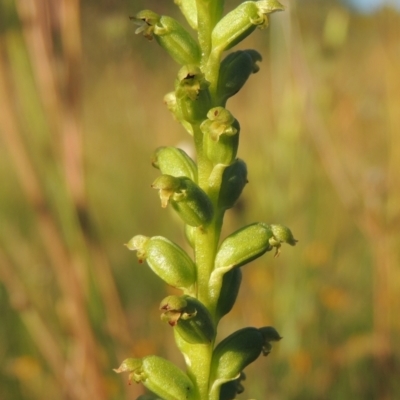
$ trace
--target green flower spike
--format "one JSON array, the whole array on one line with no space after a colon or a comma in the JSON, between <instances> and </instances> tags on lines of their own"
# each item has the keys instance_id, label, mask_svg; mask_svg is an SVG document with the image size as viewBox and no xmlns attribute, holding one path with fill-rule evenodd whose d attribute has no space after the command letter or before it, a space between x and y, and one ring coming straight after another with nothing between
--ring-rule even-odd
<instances>
[{"instance_id":1,"label":"green flower spike","mask_svg":"<svg viewBox=\"0 0 400 400\"><path fill-rule=\"evenodd\" d=\"M240 42L253 32L257 27L264 28L268 26L268 14L276 11L280 11L284 9L283 5L276 0L263 0L259 1L247 1L241 4L229 13L217 23L212 33L212 51L219 54L231 48Z\"/></svg>"},{"instance_id":2,"label":"green flower spike","mask_svg":"<svg viewBox=\"0 0 400 400\"><path fill-rule=\"evenodd\" d=\"M199 63L201 56L201 50L197 43L189 33L173 18L166 16L161 16L149 10L142 10L135 17L131 17L139 27L135 32L136 34L142 33L147 39L152 40L153 36L162 48L163 47L176 62L182 65L189 64L195 64Z\"/></svg>"},{"instance_id":3,"label":"green flower spike","mask_svg":"<svg viewBox=\"0 0 400 400\"><path fill-rule=\"evenodd\" d=\"M216 107L209 110L207 114L207 119L199 126L204 135L203 145L208 159L214 163L212 164L223 164L228 165L232 163L236 157L239 139L240 126L238 122L229 111L222 107Z\"/></svg>"},{"instance_id":4,"label":"green flower spike","mask_svg":"<svg viewBox=\"0 0 400 400\"><path fill-rule=\"evenodd\" d=\"M172 207L185 225L185 237L193 253L193 258L182 248L164 237L136 235L127 244L128 248L137 252L139 262L146 261L150 268L169 285L182 291L181 295L171 295L163 299L160 305L161 319L172 327L176 346L183 355L187 373L161 357L127 358L115 372L129 372L129 380L144 384L150 394L138 396L140 400L233 400L243 391L244 369L262 354L267 357L274 343L282 339L274 327L247 327L232 333L215 346L217 327L221 319L232 310L237 299L242 279L242 267L271 250L278 256L283 243L294 246L297 242L288 228L278 224L255 223L245 226L222 239L225 211L234 206L248 182L246 163L237 157L240 132L240 124L226 108L227 100L240 91L251 75L258 72L261 54L251 49L234 51L223 58L223 53L231 49L258 28L265 28L269 21L269 14L284 9L278 0L246 0L224 16L224 0L173 0L195 32L196 39L175 19L145 9L132 18L138 26L136 33L157 42L180 66L171 92L164 95L164 102L173 116L193 138L197 163L181 149L169 146L156 148L151 164L162 174L150 185L158 191L162 208Z\"/></svg>"},{"instance_id":5,"label":"green flower spike","mask_svg":"<svg viewBox=\"0 0 400 400\"><path fill-rule=\"evenodd\" d=\"M180 369L172 363L158 356L148 356L141 359L129 358L123 361L120 367L113 370L118 373L125 372L129 372L129 382L133 380L138 383L143 383L145 387L159 396L164 400L191 400L195 398L193 384L187 375Z\"/></svg>"},{"instance_id":6,"label":"green flower spike","mask_svg":"<svg viewBox=\"0 0 400 400\"><path fill-rule=\"evenodd\" d=\"M169 296L160 303L160 308L163 312L161 319L168 322L182 338L185 341L192 344L210 344L215 335L215 330L211 315L205 306L198 300L189 296Z\"/></svg>"},{"instance_id":7,"label":"green flower spike","mask_svg":"<svg viewBox=\"0 0 400 400\"><path fill-rule=\"evenodd\" d=\"M184 177L174 177L170 175L162 175L153 182L152 187L159 190L162 208L165 208L169 202L185 223L196 227L205 226L211 221L213 214L213 206L207 194L196 184L191 179Z\"/></svg>"},{"instance_id":8,"label":"green flower spike","mask_svg":"<svg viewBox=\"0 0 400 400\"><path fill-rule=\"evenodd\" d=\"M189 290L194 285L196 277L195 264L186 252L179 246L165 238L160 236L151 237L151 238L141 235L136 235L126 245L129 250L137 251L137 256L140 262L146 261L152 270L162 279L168 284L174 287Z\"/></svg>"}]
</instances>

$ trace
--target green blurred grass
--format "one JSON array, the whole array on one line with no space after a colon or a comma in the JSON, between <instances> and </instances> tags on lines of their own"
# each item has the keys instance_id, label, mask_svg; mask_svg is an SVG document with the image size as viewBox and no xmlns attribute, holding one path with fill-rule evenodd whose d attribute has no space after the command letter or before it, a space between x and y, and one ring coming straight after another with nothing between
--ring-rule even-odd
<instances>
[{"instance_id":1,"label":"green blurred grass","mask_svg":"<svg viewBox=\"0 0 400 400\"><path fill-rule=\"evenodd\" d=\"M266 256L244 268L244 282L234 311L220 323L221 338L236 328L274 324L284 338L267 359L260 359L247 369L246 391L238 398L277 399L337 399L342 398L391 399L399 392L399 345L395 339L399 333L399 224L400 118L398 113L400 94L398 33L399 15L388 9L371 16L354 15L335 2L302 1L289 4L287 12L273 16L269 31L257 32L241 46L258 48L264 56L260 71L227 106L242 124L240 156L248 163L249 183L237 208L227 214L225 234L255 220L288 224L300 242L295 248L284 248L280 259ZM125 356L157 353L183 364L174 348L171 331L159 321L158 303L169 290L122 245L134 234L163 235L184 245L181 228L169 210L162 210L150 184L158 174L149 164L153 150L159 145L175 145L189 139L163 106L162 96L172 88L177 66L155 45L135 35L127 16L144 6L168 13L173 4L144 2L117 5L110 2L83 1L81 9L81 46L78 109L74 111L81 125L86 193L84 212L91 224L83 223L80 206L74 199L64 177L62 152L63 124L53 126L55 115L47 115L26 36L23 32L12 0L3 3L0 59L9 89L0 93L9 110L42 186L48 210L43 212L26 194L16 169L16 157L2 139L0 149L1 196L0 213L1 276L0 300L0 399L86 398L96 392L101 399L134 399L142 390L140 386L127 387L125 381L111 372ZM42 213L54 222L67 255L67 266L77 277L84 299L80 302L79 293L62 292L62 281L52 261L40 226ZM65 84L63 50L57 30L52 38L56 57L54 68L58 81ZM83 303L87 328L80 330L71 320L69 306ZM52 365L45 349L60 355L61 365ZM75 368L77 391L65 386L72 383L68 368ZM0 115L0 132L9 132L6 115ZM126 321L119 320L119 302ZM46 335L50 332L55 342L54 348ZM114 280L118 296L113 292Z\"/></svg>"}]
</instances>

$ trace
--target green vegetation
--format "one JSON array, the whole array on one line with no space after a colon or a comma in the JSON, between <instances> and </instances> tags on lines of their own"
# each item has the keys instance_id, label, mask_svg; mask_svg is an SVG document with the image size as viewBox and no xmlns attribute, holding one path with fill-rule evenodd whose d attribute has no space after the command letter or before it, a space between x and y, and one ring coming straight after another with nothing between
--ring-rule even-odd
<instances>
[{"instance_id":1,"label":"green vegetation","mask_svg":"<svg viewBox=\"0 0 400 400\"><path fill-rule=\"evenodd\" d=\"M141 357L156 353L185 368L173 345L173 334L157 314L160 298L178 293L165 287L147 267L139 266L123 245L135 232L150 236L157 233L185 247L182 231L159 206L159 202L149 185L158 175L149 165L155 147L179 144L184 134L160 100L160 93L171 91L171 79L176 73L176 65L155 45L139 41L127 16L147 7L182 20L169 2L133 1L129 9L106 2L81 1L81 24L74 25L80 15L67 7L61 21L56 7L44 18L32 19L32 9L23 9L25 2L6 1L0 5L0 172L2 179L0 211L0 352L1 358L0 383L2 398L22 399L63 398L133 399L143 393L141 385L129 386L109 369L127 356ZM395 339L399 333L399 228L399 131L398 100L400 96L398 38L399 15L389 8L371 16L354 15L334 1L304 1L287 5L285 12L275 15L268 30L248 37L240 49L256 48L262 55L261 72L251 77L239 95L229 100L229 109L240 122L242 135L239 157L247 162L249 182L235 208L227 212L223 238L250 222L267 219L288 224L302 243L292 251L284 251L280 258L262 257L245 270L239 297L230 314L221 321L218 341L244 326L275 325L284 338L266 359L261 358L247 368L246 391L237 398L282 399L394 398L398 392L399 346ZM41 52L40 37L45 37L45 53ZM237 5L226 2L230 10Z\"/></svg>"}]
</instances>

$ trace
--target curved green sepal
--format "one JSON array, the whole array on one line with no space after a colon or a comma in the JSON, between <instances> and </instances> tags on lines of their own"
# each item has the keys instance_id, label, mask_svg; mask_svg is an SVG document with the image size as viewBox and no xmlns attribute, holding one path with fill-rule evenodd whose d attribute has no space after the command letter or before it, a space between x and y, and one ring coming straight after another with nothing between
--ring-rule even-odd
<instances>
[{"instance_id":1,"label":"curved green sepal","mask_svg":"<svg viewBox=\"0 0 400 400\"><path fill-rule=\"evenodd\" d=\"M167 174L175 177L179 177L183 176L188 178L195 182L197 181L197 167L194 161L181 149L174 147L169 146L167 147L161 147L157 148L153 156L152 165L156 168L160 170L162 174Z\"/></svg>"},{"instance_id":2,"label":"curved green sepal","mask_svg":"<svg viewBox=\"0 0 400 400\"><path fill-rule=\"evenodd\" d=\"M247 167L244 161L240 159L236 159L231 165L224 169L222 176L222 181L218 201L218 207L222 209L228 209L234 206L234 205L239 198L245 186L248 182L247 177Z\"/></svg>"},{"instance_id":3,"label":"curved green sepal","mask_svg":"<svg viewBox=\"0 0 400 400\"><path fill-rule=\"evenodd\" d=\"M232 308L235 303L239 291L242 278L242 272L240 268L238 268L228 272L223 276L222 285L218 300L216 311L217 318L219 319L230 312Z\"/></svg>"},{"instance_id":4,"label":"curved green sepal","mask_svg":"<svg viewBox=\"0 0 400 400\"><path fill-rule=\"evenodd\" d=\"M138 383L141 382L148 389L164 400L178 400L182 399L191 400L195 398L195 392L192 381L182 370L169 361L160 357L152 355L153 356L147 356L141 359L137 359L131 358L124 361L118 369L113 370L118 373L125 372L129 372L129 379Z\"/></svg>"},{"instance_id":5,"label":"curved green sepal","mask_svg":"<svg viewBox=\"0 0 400 400\"><path fill-rule=\"evenodd\" d=\"M130 250L137 251L137 257L141 263L144 259L152 270L162 279L168 284L174 287L184 289L190 289L195 282L196 276L195 264L186 252L176 244L165 238L160 236L148 237L141 235L136 235L126 245Z\"/></svg>"},{"instance_id":6,"label":"curved green sepal","mask_svg":"<svg viewBox=\"0 0 400 400\"><path fill-rule=\"evenodd\" d=\"M161 16L149 10L141 10L135 17L131 17L139 27L135 33L142 33L147 39L152 40L153 36L162 48L163 47L176 62L182 65L189 64L196 64L200 62L201 55L201 51L199 46L192 36L186 31L178 21L168 16Z\"/></svg>"},{"instance_id":7,"label":"curved green sepal","mask_svg":"<svg viewBox=\"0 0 400 400\"><path fill-rule=\"evenodd\" d=\"M232 97L234 95L243 87L250 75L259 71L259 67L256 63L262 60L261 54L254 50L248 49L250 50L240 50L232 53L225 57L220 66L220 71L217 92L218 102L221 104L225 104L228 98Z\"/></svg>"},{"instance_id":8,"label":"curved green sepal","mask_svg":"<svg viewBox=\"0 0 400 400\"><path fill-rule=\"evenodd\" d=\"M169 296L162 301L160 305L160 308L163 312L161 319L168 322L186 342L193 344L210 344L215 336L215 328L210 314L206 307L198 300L192 297L184 295L185 296Z\"/></svg>"},{"instance_id":9,"label":"curved green sepal","mask_svg":"<svg viewBox=\"0 0 400 400\"><path fill-rule=\"evenodd\" d=\"M208 225L212 218L213 214L213 207L211 201L205 192L196 184L191 179L184 177L174 177L170 175L162 175L153 182L152 187L155 189L159 190L162 207L166 207L169 202L185 223L195 227Z\"/></svg>"},{"instance_id":10,"label":"curved green sepal","mask_svg":"<svg viewBox=\"0 0 400 400\"><path fill-rule=\"evenodd\" d=\"M204 135L203 144L205 153L208 159L214 163L212 164L223 164L227 165L231 164L236 157L239 140L240 127L239 123L232 115L229 111L222 107L214 107L208 111L206 120L201 123L200 128Z\"/></svg>"},{"instance_id":11,"label":"curved green sepal","mask_svg":"<svg viewBox=\"0 0 400 400\"><path fill-rule=\"evenodd\" d=\"M212 51L220 53L231 48L240 42L253 32L256 27L263 28L268 27L268 14L277 11L283 10L285 8L276 0L262 0L260 1L247 1L241 4L229 13L217 23L212 33Z\"/></svg>"}]
</instances>

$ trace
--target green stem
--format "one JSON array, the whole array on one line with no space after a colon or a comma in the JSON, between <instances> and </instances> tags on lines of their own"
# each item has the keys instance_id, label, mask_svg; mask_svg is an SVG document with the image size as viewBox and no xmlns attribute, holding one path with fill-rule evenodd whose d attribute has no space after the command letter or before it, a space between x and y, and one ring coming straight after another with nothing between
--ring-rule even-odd
<instances>
[{"instance_id":1,"label":"green stem","mask_svg":"<svg viewBox=\"0 0 400 400\"><path fill-rule=\"evenodd\" d=\"M198 25L198 38L202 51L202 58L203 62L206 62L211 51L211 35L214 28L217 22L221 19L223 11L224 4L224 0L196 0L197 13Z\"/></svg>"},{"instance_id":2,"label":"green stem","mask_svg":"<svg viewBox=\"0 0 400 400\"><path fill-rule=\"evenodd\" d=\"M190 364L187 368L187 372L196 387L196 400L208 400L209 396L208 394L209 390L210 370L213 348L213 342L209 345L204 345L200 344L196 345L185 342L175 335L180 351L185 355L185 359L190 359Z\"/></svg>"},{"instance_id":3,"label":"green stem","mask_svg":"<svg viewBox=\"0 0 400 400\"><path fill-rule=\"evenodd\" d=\"M215 309L215 305L210 304L209 293L209 281L212 270L213 272L215 258L220 236L224 213L218 209L217 204L219 191L211 190L209 186L209 178L213 168L212 164L204 154L203 149L203 134L198 126L193 126L195 145L197 154L198 174L198 185L209 195L214 207L214 217L210 224L205 227L201 227L196 230L195 237L195 259L197 267L197 286L198 298L208 308Z\"/></svg>"},{"instance_id":4,"label":"green stem","mask_svg":"<svg viewBox=\"0 0 400 400\"><path fill-rule=\"evenodd\" d=\"M215 321L215 314L216 304L210 299L209 292L209 281L211 273L214 267L214 262L222 224L222 215L217 214L210 225L204 228L198 228L195 237L195 257L197 269L197 298L205 305L212 315ZM199 400L204 400L208 399L209 383L209 375L210 373L214 340L210 345L193 345L189 346L185 354L190 361L188 369L189 374L197 387L199 396Z\"/></svg>"},{"instance_id":5,"label":"green stem","mask_svg":"<svg viewBox=\"0 0 400 400\"><path fill-rule=\"evenodd\" d=\"M214 218L209 225L196 229L194 240L195 258L197 269L197 298L209 309L215 321L216 300L209 297L209 280L214 267L215 258L218 246L224 213L217 210L218 191L211 191L209 187L209 178L213 168L212 164L205 155L203 149L203 134L198 125L193 126L195 147L196 147L198 170L198 184L210 197L213 203L215 212ZM201 68L209 81L212 89L211 95L214 104L219 71L220 56L210 58L212 48L211 37L213 29L222 16L224 0L196 0L198 20L198 38L202 51ZM178 344L185 356L188 366L188 373L197 388L198 400L204 400L209 399L209 379L214 342L215 338L210 345L188 345L182 342Z\"/></svg>"}]
</instances>

